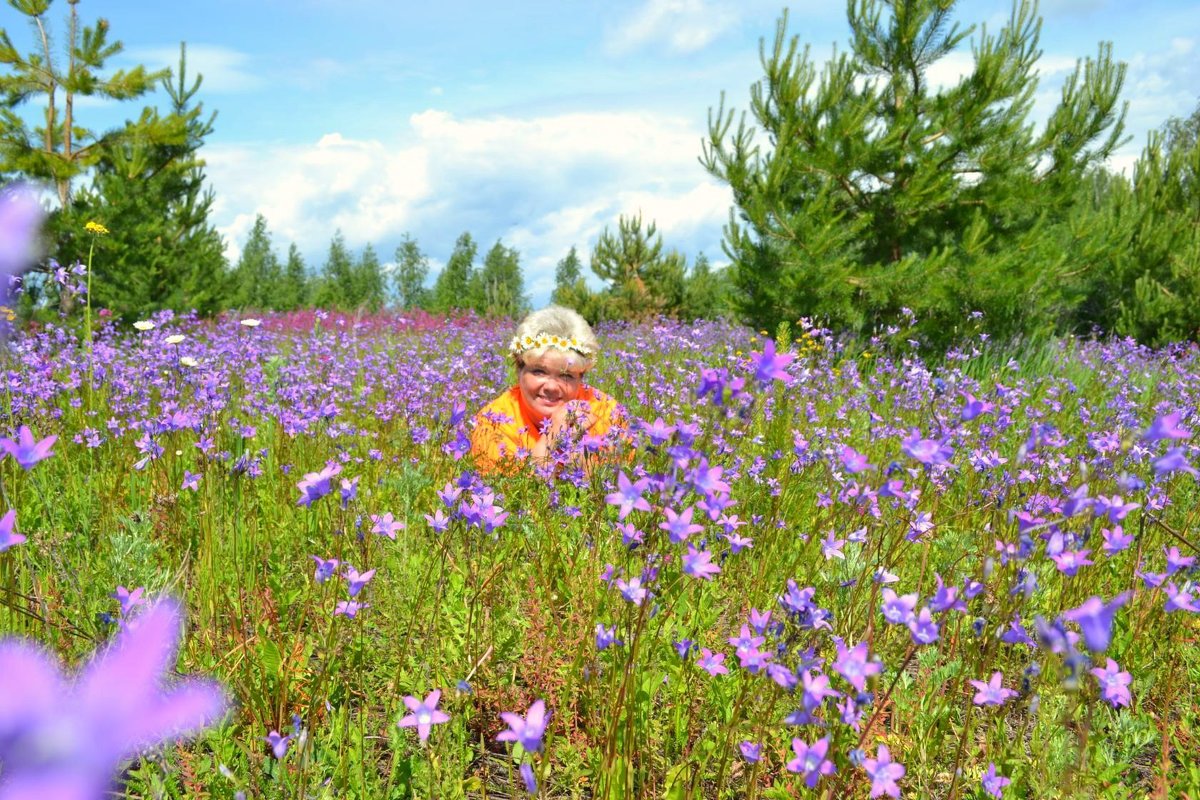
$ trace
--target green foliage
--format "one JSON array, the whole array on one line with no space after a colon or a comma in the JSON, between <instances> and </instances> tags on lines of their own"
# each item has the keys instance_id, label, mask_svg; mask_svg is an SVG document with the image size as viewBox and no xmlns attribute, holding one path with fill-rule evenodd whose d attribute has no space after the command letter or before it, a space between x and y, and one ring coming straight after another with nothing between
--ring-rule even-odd
<instances>
[{"instance_id":1,"label":"green foliage","mask_svg":"<svg viewBox=\"0 0 1200 800\"><path fill-rule=\"evenodd\" d=\"M416 240L406 233L395 252L395 286L400 308L410 309L417 308L425 308L429 302L429 293L425 286L429 269L428 258L420 249Z\"/></svg>"},{"instance_id":2,"label":"green foliage","mask_svg":"<svg viewBox=\"0 0 1200 800\"><path fill-rule=\"evenodd\" d=\"M729 282L730 272L726 270L712 271L706 254L700 253L696 258L684 282L683 299L679 315L682 319L715 319L725 316L732 316L734 312L732 301L732 287Z\"/></svg>"},{"instance_id":3,"label":"green foliage","mask_svg":"<svg viewBox=\"0 0 1200 800\"><path fill-rule=\"evenodd\" d=\"M733 189L736 205L726 229L725 248L731 259L737 307L757 327L810 315L829 320L834 327L868 333L895 318L902 307L915 309L926 341L943 344L956 336L968 312L983 311L988 328L1002 336L1057 327L1074 304L1082 275L1098 266L1064 244L1086 235L1097 220L1072 216L1080 184L1120 143L1124 112L1117 100L1125 73L1106 46L1079 63L1043 133L1035 135L1027 121L1035 92L1040 22L1029 2L1017 3L1007 24L997 34L981 28L973 40L974 68L953 86L937 90L927 76L932 64L961 45L976 29L961 30L951 20L952 3L935 0L857 0L849 5L850 49L833 57L820 74L796 37L787 37L787 14L780 19L772 47L762 47L763 79L752 87L750 111L758 127L720 106L712 113L702 163ZM760 146L760 134L773 144Z\"/></svg>"},{"instance_id":4,"label":"green foliage","mask_svg":"<svg viewBox=\"0 0 1200 800\"><path fill-rule=\"evenodd\" d=\"M310 282L305 263L297 245L293 242L289 248L287 261L284 267L282 281L277 294L277 309L282 310L293 310L309 306Z\"/></svg>"},{"instance_id":5,"label":"green foliage","mask_svg":"<svg viewBox=\"0 0 1200 800\"><path fill-rule=\"evenodd\" d=\"M331 241L327 257L322 270L315 299L316 305L320 307L343 309L354 308L356 289L355 265L340 228Z\"/></svg>"},{"instance_id":6,"label":"green foliage","mask_svg":"<svg viewBox=\"0 0 1200 800\"><path fill-rule=\"evenodd\" d=\"M259 213L231 277L231 304L238 308L265 309L276 309L281 307L279 295L283 277L283 272L278 260L271 248L271 242L265 218Z\"/></svg>"},{"instance_id":7,"label":"green foliage","mask_svg":"<svg viewBox=\"0 0 1200 800\"><path fill-rule=\"evenodd\" d=\"M520 317L529 310L528 298L523 294L524 286L518 251L505 246L498 240L485 256L482 268L472 278L479 284L471 293L473 297L482 298L481 304L474 309L484 315L495 317Z\"/></svg>"},{"instance_id":8,"label":"green foliage","mask_svg":"<svg viewBox=\"0 0 1200 800\"><path fill-rule=\"evenodd\" d=\"M375 313L383 307L385 300L385 283L381 264L373 245L368 243L355 263L353 270L353 296L351 302L352 308L364 308Z\"/></svg>"},{"instance_id":9,"label":"green foliage","mask_svg":"<svg viewBox=\"0 0 1200 800\"><path fill-rule=\"evenodd\" d=\"M468 231L464 232L457 238L454 249L443 270L438 274L433 290L431 310L440 313L445 313L458 309L474 308L476 298L472 296L472 287L478 290L479 285L473 281L475 270L474 262L478 248Z\"/></svg>"},{"instance_id":10,"label":"green foliage","mask_svg":"<svg viewBox=\"0 0 1200 800\"><path fill-rule=\"evenodd\" d=\"M161 86L171 103L168 114L145 108L139 120L128 122L123 132L106 140L103 148L97 148L90 185L68 197L69 203L52 215L46 227L53 254L61 263L86 262L93 244L92 307L106 307L127 318L161 308L210 313L226 306L226 264L221 237L208 221L215 196L204 185L205 177L199 151L213 128L215 113L205 116L203 104L194 102L203 81L199 75L189 85L185 49L182 44L178 69L162 75ZM107 227L110 234L97 239L84 232L86 222L95 220ZM71 310L69 295L59 297L60 310Z\"/></svg>"},{"instance_id":11,"label":"green foliage","mask_svg":"<svg viewBox=\"0 0 1200 800\"><path fill-rule=\"evenodd\" d=\"M638 320L661 314L674 316L683 305L685 258L675 250L664 252L662 237L652 221L644 229L641 214L634 217L620 216L616 234L606 228L595 245L591 258L591 269L606 285L600 305L602 318Z\"/></svg>"},{"instance_id":12,"label":"green foliage","mask_svg":"<svg viewBox=\"0 0 1200 800\"><path fill-rule=\"evenodd\" d=\"M52 182L62 207L70 206L73 180L91 167L96 167L118 142L142 139L157 143L162 132L152 124L133 124L97 135L80 124L73 114L81 97L122 101L136 98L150 91L156 82L168 75L167 71L149 72L142 66L108 72L107 62L124 51L122 42L108 40L109 24L102 18L93 26L80 26L77 0L69 1L67 29L60 52L55 52L55 39L46 21L52 0L14 0L9 4L28 19L36 40L34 53L20 54L5 30L0 29L0 64L8 68L0 78L0 170L17 172L34 179ZM41 124L31 128L15 109L28 101L41 98L45 101Z\"/></svg>"}]
</instances>

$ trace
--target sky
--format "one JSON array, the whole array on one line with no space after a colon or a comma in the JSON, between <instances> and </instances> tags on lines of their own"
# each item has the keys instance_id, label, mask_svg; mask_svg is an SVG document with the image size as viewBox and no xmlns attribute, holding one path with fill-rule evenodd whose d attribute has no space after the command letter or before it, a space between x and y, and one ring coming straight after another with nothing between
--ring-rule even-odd
<instances>
[{"instance_id":1,"label":"sky","mask_svg":"<svg viewBox=\"0 0 1200 800\"><path fill-rule=\"evenodd\" d=\"M389 0L82 0L77 7L85 24L103 16L124 49L109 66L174 67L186 41L189 73L204 76L199 99L218 116L201 152L216 199L211 217L235 261L258 213L263 215L281 258L295 241L312 269L324 263L331 238L339 229L353 251L371 243L386 264L407 232L431 259L431 282L462 232L469 231L485 253L497 240L520 251L527 293L536 307L549 301L556 263L575 245L584 261L605 227L615 230L620 216L639 214L656 224L667 247L723 265L722 231L733 197L699 162L711 112L724 96L727 109L747 110L751 85L763 77L759 41L771 42L783 5L762 0L447 0L438 3ZM1045 120L1079 58L1095 55L1101 42L1111 42L1115 59L1127 63L1128 141L1114 157L1111 167L1129 171L1151 132L1172 116L1188 116L1200 102L1200 0L1043 0L1036 120ZM788 28L819 64L849 45L844 2L802 0L789 6ZM147 103L167 107L164 92L121 103L84 99L75 110L82 123L99 131L136 117ZM960 0L954 20L998 32L1013 11L1011 1ZM948 85L970 69L972 36L930 71L933 81ZM0 6L0 25L23 51L33 46L32 33L11 6ZM56 0L47 17L53 32L62 37L68 5Z\"/></svg>"}]
</instances>

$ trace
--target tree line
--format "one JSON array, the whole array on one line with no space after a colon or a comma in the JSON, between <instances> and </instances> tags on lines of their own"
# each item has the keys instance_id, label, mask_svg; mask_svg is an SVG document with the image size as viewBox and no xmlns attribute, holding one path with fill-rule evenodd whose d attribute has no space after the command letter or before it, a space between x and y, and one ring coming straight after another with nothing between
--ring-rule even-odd
<instances>
[{"instance_id":1,"label":"tree line","mask_svg":"<svg viewBox=\"0 0 1200 800\"><path fill-rule=\"evenodd\" d=\"M573 246L557 265L552 300L577 307L590 319L733 316L762 328L807 315L846 332L873 335L910 310L921 322L915 336L937 347L982 329L997 337L1106 332L1154 343L1200 337L1200 109L1153 132L1130 176L1109 171L1106 160L1125 143L1124 67L1105 43L1077 64L1044 126L1031 122L1042 22L1034 3L1018 0L1000 29L960 25L948 0L848 0L849 44L820 68L783 16L761 50L763 76L751 89L749 108L739 114L721 101L711 113L699 163L732 190L734 200L722 245L729 264L721 270L666 246L653 221L622 216L583 257ZM387 270L372 245L352 254L338 232L322 265L309 270L294 244L282 260L273 251L266 220L259 216L236 264L226 264L221 238L209 222L213 202L199 152L216 119L197 99L202 79L188 80L185 47L175 70L106 70L104 63L122 51L103 20L84 26L70 2L65 37L35 36L33 51L24 55L0 30L0 180L32 179L52 186L58 202L46 230L48 261L26 282L25 309L72 313L79 292L60 265L93 260L93 303L129 316L164 307L213 313L224 308L383 307L520 315L529 305L519 252L498 241L482 255L469 232L459 236L438 275L430 276L430 257L406 234ZM74 102L85 97L132 101L157 86L166 90L167 109L148 108L118 129L100 132L84 128ZM935 85L929 69L947 54L969 45L973 66L952 85ZM46 31L51 0L9 0L37 31ZM83 228L87 220L103 221L111 235L98 237ZM19 112L40 102L41 116L32 124Z\"/></svg>"}]
</instances>

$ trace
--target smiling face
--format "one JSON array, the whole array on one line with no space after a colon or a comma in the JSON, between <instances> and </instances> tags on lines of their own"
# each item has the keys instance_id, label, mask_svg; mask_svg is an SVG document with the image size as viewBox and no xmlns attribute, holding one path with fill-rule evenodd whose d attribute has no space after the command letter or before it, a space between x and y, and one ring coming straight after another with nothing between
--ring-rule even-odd
<instances>
[{"instance_id":1,"label":"smiling face","mask_svg":"<svg viewBox=\"0 0 1200 800\"><path fill-rule=\"evenodd\" d=\"M524 403L539 417L551 417L561 407L578 396L586 368L583 359L574 355L569 355L555 349L548 349L540 356L525 356L519 363L519 386Z\"/></svg>"}]
</instances>

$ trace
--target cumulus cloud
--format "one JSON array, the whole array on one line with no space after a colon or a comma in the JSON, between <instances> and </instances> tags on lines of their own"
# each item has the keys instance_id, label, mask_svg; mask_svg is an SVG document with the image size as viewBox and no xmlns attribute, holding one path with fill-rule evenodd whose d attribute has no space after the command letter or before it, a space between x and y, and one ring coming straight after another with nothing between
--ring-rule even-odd
<instances>
[{"instance_id":1,"label":"cumulus cloud","mask_svg":"<svg viewBox=\"0 0 1200 800\"><path fill-rule=\"evenodd\" d=\"M621 55L646 47L664 45L671 51L677 53L689 53L701 50L738 22L736 6L704 0L648 0L619 25L609 31L604 44L610 54Z\"/></svg>"},{"instance_id":2,"label":"cumulus cloud","mask_svg":"<svg viewBox=\"0 0 1200 800\"><path fill-rule=\"evenodd\" d=\"M373 242L385 261L404 233L409 231L432 258L444 261L460 232L470 231L484 253L498 238L521 252L527 287L536 302L545 299L553 285L554 266L574 244L584 261L600 232L624 214L638 214L657 223L666 244L693 256L700 250L717 255L723 225L732 201L729 189L710 178L696 162L702 131L689 121L664 115L629 112L574 113L533 117L458 117L433 108L413 115L394 139L354 140L334 131L307 145L205 147L208 173L217 197L213 216L235 259L258 213L264 214L279 250L295 240L312 266L322 262L334 231L340 229L352 248Z\"/></svg>"}]
</instances>

